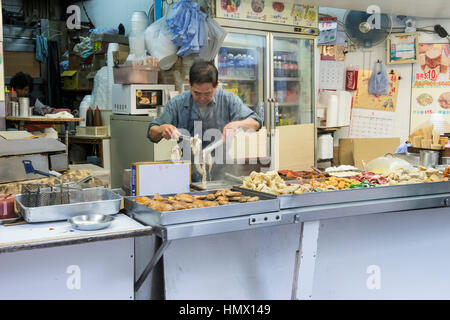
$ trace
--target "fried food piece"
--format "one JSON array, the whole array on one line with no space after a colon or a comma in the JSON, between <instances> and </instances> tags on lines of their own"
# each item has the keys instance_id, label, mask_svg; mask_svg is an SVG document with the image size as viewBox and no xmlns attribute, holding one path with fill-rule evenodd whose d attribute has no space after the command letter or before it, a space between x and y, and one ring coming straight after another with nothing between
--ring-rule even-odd
<instances>
[{"instance_id":1,"label":"fried food piece","mask_svg":"<svg viewBox=\"0 0 450 320\"><path fill-rule=\"evenodd\" d=\"M226 191L225 189L221 189L221 190L216 191L215 195L216 197L221 196L225 196Z\"/></svg>"},{"instance_id":2,"label":"fried food piece","mask_svg":"<svg viewBox=\"0 0 450 320\"><path fill-rule=\"evenodd\" d=\"M205 200L207 197L207 195L194 195L194 197L193 195L194 199L199 200Z\"/></svg>"},{"instance_id":3,"label":"fried food piece","mask_svg":"<svg viewBox=\"0 0 450 320\"><path fill-rule=\"evenodd\" d=\"M257 196L253 196L255 197L249 197L251 198L246 201L248 202L254 202L259 201L259 197Z\"/></svg>"},{"instance_id":4,"label":"fried food piece","mask_svg":"<svg viewBox=\"0 0 450 320\"><path fill-rule=\"evenodd\" d=\"M134 199L135 202L142 205L146 205L147 206L152 200L150 198L143 196L142 197L138 197Z\"/></svg>"},{"instance_id":5,"label":"fried food piece","mask_svg":"<svg viewBox=\"0 0 450 320\"><path fill-rule=\"evenodd\" d=\"M239 196L235 197L231 197L227 198L230 200L228 201L240 201L241 199L241 197Z\"/></svg>"},{"instance_id":6,"label":"fried food piece","mask_svg":"<svg viewBox=\"0 0 450 320\"><path fill-rule=\"evenodd\" d=\"M228 197L234 197L241 196L242 194L242 192L233 191L229 190L225 190L225 191L224 195Z\"/></svg>"},{"instance_id":7,"label":"fried food piece","mask_svg":"<svg viewBox=\"0 0 450 320\"><path fill-rule=\"evenodd\" d=\"M153 201L147 206L152 209L160 212L173 211L174 209L172 205L163 202L157 201L151 200Z\"/></svg>"},{"instance_id":8,"label":"fried food piece","mask_svg":"<svg viewBox=\"0 0 450 320\"><path fill-rule=\"evenodd\" d=\"M197 200L193 200L195 201L191 204L195 207L193 208L201 208L205 207L205 203L203 203L207 201Z\"/></svg>"},{"instance_id":9,"label":"fried food piece","mask_svg":"<svg viewBox=\"0 0 450 320\"><path fill-rule=\"evenodd\" d=\"M189 209L191 208L190 203L183 202L174 200L169 200L169 204L175 209L173 210L182 210Z\"/></svg>"},{"instance_id":10,"label":"fried food piece","mask_svg":"<svg viewBox=\"0 0 450 320\"><path fill-rule=\"evenodd\" d=\"M175 200L182 201L190 203L194 202L194 200L195 200L193 196L186 194L176 194L175 199Z\"/></svg>"},{"instance_id":11,"label":"fried food piece","mask_svg":"<svg viewBox=\"0 0 450 320\"><path fill-rule=\"evenodd\" d=\"M204 202L204 206L207 207L214 207L219 206L219 203L215 201L202 201Z\"/></svg>"},{"instance_id":12,"label":"fried food piece","mask_svg":"<svg viewBox=\"0 0 450 320\"><path fill-rule=\"evenodd\" d=\"M216 201L220 204L218 205L226 205L231 204L229 203L231 202L222 200L218 200Z\"/></svg>"},{"instance_id":13,"label":"fried food piece","mask_svg":"<svg viewBox=\"0 0 450 320\"><path fill-rule=\"evenodd\" d=\"M251 197L249 196L241 196L241 198L239 200L240 203L244 203L248 201Z\"/></svg>"},{"instance_id":14,"label":"fried food piece","mask_svg":"<svg viewBox=\"0 0 450 320\"><path fill-rule=\"evenodd\" d=\"M155 194L152 200L157 201L164 201L168 199L163 198L159 193L155 193Z\"/></svg>"},{"instance_id":15,"label":"fried food piece","mask_svg":"<svg viewBox=\"0 0 450 320\"><path fill-rule=\"evenodd\" d=\"M223 196L219 196L214 200L219 201L229 201L228 198L228 197Z\"/></svg>"},{"instance_id":16,"label":"fried food piece","mask_svg":"<svg viewBox=\"0 0 450 320\"><path fill-rule=\"evenodd\" d=\"M206 197L206 199L211 201L216 199L217 196L214 194L208 194Z\"/></svg>"}]
</instances>

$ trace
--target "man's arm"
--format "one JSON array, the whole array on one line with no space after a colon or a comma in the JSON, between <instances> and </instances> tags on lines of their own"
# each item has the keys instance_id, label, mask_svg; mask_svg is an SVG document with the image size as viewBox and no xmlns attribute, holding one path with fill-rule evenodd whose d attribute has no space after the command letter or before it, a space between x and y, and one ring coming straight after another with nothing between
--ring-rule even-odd
<instances>
[{"instance_id":1,"label":"man's arm","mask_svg":"<svg viewBox=\"0 0 450 320\"><path fill-rule=\"evenodd\" d=\"M235 121L231 122L226 125L225 126L223 130L223 139L226 139L226 136L231 133L232 134L237 130L239 129L256 131L260 129L260 123L257 121L251 118L247 118L247 119Z\"/></svg>"},{"instance_id":2,"label":"man's arm","mask_svg":"<svg viewBox=\"0 0 450 320\"><path fill-rule=\"evenodd\" d=\"M235 131L239 129L248 130L258 131L262 125L262 121L258 115L253 111L249 108L245 106L240 98L235 95L229 96L230 110L230 114L231 122L226 125L223 130L223 138L225 139L227 132L229 133Z\"/></svg>"},{"instance_id":3,"label":"man's arm","mask_svg":"<svg viewBox=\"0 0 450 320\"><path fill-rule=\"evenodd\" d=\"M151 126L149 130L148 135L151 141L155 143L159 142L162 138L169 139L167 140L174 138L178 138L179 133L176 127L170 124L163 124L159 126L155 125Z\"/></svg>"}]
</instances>

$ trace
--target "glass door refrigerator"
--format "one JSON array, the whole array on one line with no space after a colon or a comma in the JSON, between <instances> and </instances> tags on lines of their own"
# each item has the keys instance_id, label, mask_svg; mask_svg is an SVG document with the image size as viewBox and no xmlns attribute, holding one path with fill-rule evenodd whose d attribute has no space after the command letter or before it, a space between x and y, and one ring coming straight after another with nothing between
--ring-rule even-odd
<instances>
[{"instance_id":1,"label":"glass door refrigerator","mask_svg":"<svg viewBox=\"0 0 450 320\"><path fill-rule=\"evenodd\" d=\"M217 58L220 79L223 89L228 90L238 95L247 106L259 114L264 119L264 127L256 133L247 135L244 146L240 143L236 143L236 158L256 157L261 158L270 157L272 169L278 170L283 169L301 170L310 169L314 164L315 135L314 116L314 58L315 36L302 35L291 32L276 32L278 25L272 25L265 30L254 30L255 26L250 22L241 23L231 20L220 21L228 32ZM240 28L228 27L233 23Z\"/></svg>"}]
</instances>

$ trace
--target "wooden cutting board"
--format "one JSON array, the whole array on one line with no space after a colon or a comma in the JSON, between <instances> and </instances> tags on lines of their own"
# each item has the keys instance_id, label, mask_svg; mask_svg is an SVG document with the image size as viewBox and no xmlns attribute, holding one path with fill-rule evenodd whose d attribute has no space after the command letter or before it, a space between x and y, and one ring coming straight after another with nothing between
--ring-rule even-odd
<instances>
[{"instance_id":1,"label":"wooden cutting board","mask_svg":"<svg viewBox=\"0 0 450 320\"><path fill-rule=\"evenodd\" d=\"M14 140L28 138L33 136L32 134L26 131L0 131L0 136L8 140Z\"/></svg>"}]
</instances>

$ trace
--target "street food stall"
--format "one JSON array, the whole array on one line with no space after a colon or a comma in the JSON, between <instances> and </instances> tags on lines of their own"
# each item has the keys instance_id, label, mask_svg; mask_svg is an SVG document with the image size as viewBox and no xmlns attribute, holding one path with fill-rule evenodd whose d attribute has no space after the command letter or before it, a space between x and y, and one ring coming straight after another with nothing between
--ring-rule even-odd
<instances>
[{"instance_id":1,"label":"street food stall","mask_svg":"<svg viewBox=\"0 0 450 320\"><path fill-rule=\"evenodd\" d=\"M416 82L417 95L404 85L413 68L394 67L384 80L389 94L374 95L365 58L356 46L339 42L354 37L338 28L348 29L347 17L362 17L350 9L341 22L315 5L293 1L156 1L148 13L131 1L132 16L116 14L117 26L93 26L105 12L91 3L82 4L88 19L80 28L67 29L66 21L54 21L49 17L32 25L8 26L7 36L17 45L5 45L6 94L0 105L0 267L2 267L0 299L210 300L415 299L447 299L450 232L450 151L446 94L448 82L441 82L437 98ZM415 66L443 75L448 73L450 48L442 44L417 46ZM195 118L206 124L221 122L214 141L202 129L195 131ZM20 68L31 75L31 80L11 63L18 56L33 60ZM404 110L412 114L410 127L403 128ZM5 10L8 23L14 25L18 14ZM187 26L195 26L196 34L186 41ZM228 112L221 118L207 106L220 108ZM383 63L375 50L370 62ZM228 140L227 124L237 125ZM25 4L24 22L33 5ZM178 24L188 12L190 23ZM89 164L103 174L83 168ZM409 32L402 41L416 39ZM360 71L352 63L363 60ZM437 100L436 111L426 109ZM197 97L211 98L203 105ZM404 101L415 103L403 109ZM422 121L421 112L430 117Z\"/></svg>"}]
</instances>

